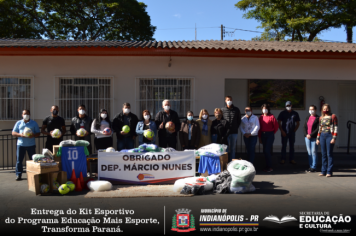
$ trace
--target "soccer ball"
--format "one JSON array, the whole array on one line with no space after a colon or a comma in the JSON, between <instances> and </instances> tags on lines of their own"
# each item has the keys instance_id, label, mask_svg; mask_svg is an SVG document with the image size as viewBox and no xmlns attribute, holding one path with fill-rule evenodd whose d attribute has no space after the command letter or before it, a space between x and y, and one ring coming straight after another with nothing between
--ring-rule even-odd
<instances>
[{"instance_id":1,"label":"soccer ball","mask_svg":"<svg viewBox=\"0 0 356 236\"><path fill-rule=\"evenodd\" d=\"M33 133L31 129L27 127L26 127L23 132L23 133L26 137L30 137Z\"/></svg>"},{"instance_id":2,"label":"soccer ball","mask_svg":"<svg viewBox=\"0 0 356 236\"><path fill-rule=\"evenodd\" d=\"M112 147L110 147L106 149L106 152L115 152L115 149Z\"/></svg>"},{"instance_id":3,"label":"soccer ball","mask_svg":"<svg viewBox=\"0 0 356 236\"><path fill-rule=\"evenodd\" d=\"M42 184L41 187L41 191L40 189L41 193L48 193L49 191L49 185L47 184Z\"/></svg>"},{"instance_id":4,"label":"soccer ball","mask_svg":"<svg viewBox=\"0 0 356 236\"><path fill-rule=\"evenodd\" d=\"M84 137L87 131L83 128L81 128L77 130L76 134L81 137Z\"/></svg>"},{"instance_id":5,"label":"soccer ball","mask_svg":"<svg viewBox=\"0 0 356 236\"><path fill-rule=\"evenodd\" d=\"M61 136L61 131L58 129L54 129L52 133L52 138L60 138Z\"/></svg>"},{"instance_id":6,"label":"soccer ball","mask_svg":"<svg viewBox=\"0 0 356 236\"><path fill-rule=\"evenodd\" d=\"M104 134L110 135L111 133L112 132L110 128L105 128L103 131Z\"/></svg>"},{"instance_id":7,"label":"soccer ball","mask_svg":"<svg viewBox=\"0 0 356 236\"><path fill-rule=\"evenodd\" d=\"M59 183L57 181L53 181L53 188L54 190L58 190L59 186Z\"/></svg>"},{"instance_id":8,"label":"soccer ball","mask_svg":"<svg viewBox=\"0 0 356 236\"><path fill-rule=\"evenodd\" d=\"M170 132L174 132L175 130L175 124L171 121L170 121L166 123L165 128Z\"/></svg>"},{"instance_id":9,"label":"soccer ball","mask_svg":"<svg viewBox=\"0 0 356 236\"><path fill-rule=\"evenodd\" d=\"M63 195L68 193L69 191L70 193L70 189L66 184L62 184L58 189L59 193Z\"/></svg>"},{"instance_id":10,"label":"soccer ball","mask_svg":"<svg viewBox=\"0 0 356 236\"><path fill-rule=\"evenodd\" d=\"M149 130L145 130L143 135L144 135L145 138L149 138L150 139L154 137L154 132L152 130L148 129Z\"/></svg>"},{"instance_id":11,"label":"soccer ball","mask_svg":"<svg viewBox=\"0 0 356 236\"><path fill-rule=\"evenodd\" d=\"M74 191L75 189L75 184L71 181L67 181L66 184L70 189L70 191Z\"/></svg>"},{"instance_id":12,"label":"soccer ball","mask_svg":"<svg viewBox=\"0 0 356 236\"><path fill-rule=\"evenodd\" d=\"M128 125L124 125L126 126L123 126L122 131L125 133L129 133L130 131L130 127Z\"/></svg>"}]
</instances>

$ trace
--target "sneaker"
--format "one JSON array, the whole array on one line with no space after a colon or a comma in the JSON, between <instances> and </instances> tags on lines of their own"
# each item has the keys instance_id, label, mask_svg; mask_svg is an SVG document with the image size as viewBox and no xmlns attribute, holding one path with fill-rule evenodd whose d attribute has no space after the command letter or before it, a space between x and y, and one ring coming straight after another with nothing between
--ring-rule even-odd
<instances>
[{"instance_id":1,"label":"sneaker","mask_svg":"<svg viewBox=\"0 0 356 236\"><path fill-rule=\"evenodd\" d=\"M281 160L280 163L281 164L285 164L285 160Z\"/></svg>"},{"instance_id":2,"label":"sneaker","mask_svg":"<svg viewBox=\"0 0 356 236\"><path fill-rule=\"evenodd\" d=\"M274 170L271 168L267 168L263 170L266 172L272 172Z\"/></svg>"},{"instance_id":3,"label":"sneaker","mask_svg":"<svg viewBox=\"0 0 356 236\"><path fill-rule=\"evenodd\" d=\"M311 172L309 171L313 168L308 168L308 169L304 171L306 172Z\"/></svg>"},{"instance_id":4,"label":"sneaker","mask_svg":"<svg viewBox=\"0 0 356 236\"><path fill-rule=\"evenodd\" d=\"M294 165L297 164L294 160L291 160L290 163Z\"/></svg>"},{"instance_id":5,"label":"sneaker","mask_svg":"<svg viewBox=\"0 0 356 236\"><path fill-rule=\"evenodd\" d=\"M17 175L16 177L16 181L18 181L22 179L20 175Z\"/></svg>"},{"instance_id":6,"label":"sneaker","mask_svg":"<svg viewBox=\"0 0 356 236\"><path fill-rule=\"evenodd\" d=\"M309 168L311 169L307 172L314 173L317 171L315 169L311 168Z\"/></svg>"}]
</instances>

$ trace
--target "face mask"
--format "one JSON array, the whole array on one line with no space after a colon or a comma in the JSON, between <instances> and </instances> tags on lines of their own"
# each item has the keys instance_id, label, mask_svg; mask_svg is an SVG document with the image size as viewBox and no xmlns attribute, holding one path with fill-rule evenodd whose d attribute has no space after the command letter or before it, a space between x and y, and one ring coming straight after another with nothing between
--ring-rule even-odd
<instances>
[{"instance_id":1,"label":"face mask","mask_svg":"<svg viewBox=\"0 0 356 236\"><path fill-rule=\"evenodd\" d=\"M170 106L164 106L164 110L168 111L169 109L170 111Z\"/></svg>"},{"instance_id":2,"label":"face mask","mask_svg":"<svg viewBox=\"0 0 356 236\"><path fill-rule=\"evenodd\" d=\"M286 107L286 110L289 110L287 111L291 110L291 107Z\"/></svg>"},{"instance_id":3,"label":"face mask","mask_svg":"<svg viewBox=\"0 0 356 236\"><path fill-rule=\"evenodd\" d=\"M149 115L145 115L144 118L145 120L149 120L150 118L150 116Z\"/></svg>"},{"instance_id":4,"label":"face mask","mask_svg":"<svg viewBox=\"0 0 356 236\"><path fill-rule=\"evenodd\" d=\"M202 117L203 119L207 119L209 117L207 115L203 115Z\"/></svg>"},{"instance_id":5,"label":"face mask","mask_svg":"<svg viewBox=\"0 0 356 236\"><path fill-rule=\"evenodd\" d=\"M268 113L268 109L264 109L262 110L263 114L267 114Z\"/></svg>"},{"instance_id":6,"label":"face mask","mask_svg":"<svg viewBox=\"0 0 356 236\"><path fill-rule=\"evenodd\" d=\"M126 114L130 113L130 109L124 109L124 113Z\"/></svg>"},{"instance_id":7,"label":"face mask","mask_svg":"<svg viewBox=\"0 0 356 236\"><path fill-rule=\"evenodd\" d=\"M328 113L329 115L329 111L323 111L323 113L327 115Z\"/></svg>"},{"instance_id":8,"label":"face mask","mask_svg":"<svg viewBox=\"0 0 356 236\"><path fill-rule=\"evenodd\" d=\"M187 116L187 119L191 121L192 119L193 121L193 116Z\"/></svg>"},{"instance_id":9,"label":"face mask","mask_svg":"<svg viewBox=\"0 0 356 236\"><path fill-rule=\"evenodd\" d=\"M312 116L315 112L314 110L309 110L309 112Z\"/></svg>"},{"instance_id":10,"label":"face mask","mask_svg":"<svg viewBox=\"0 0 356 236\"><path fill-rule=\"evenodd\" d=\"M251 114L251 111L247 111L246 114L248 116L252 115Z\"/></svg>"},{"instance_id":11,"label":"face mask","mask_svg":"<svg viewBox=\"0 0 356 236\"><path fill-rule=\"evenodd\" d=\"M52 113L54 115L58 115L58 110L53 110Z\"/></svg>"},{"instance_id":12,"label":"face mask","mask_svg":"<svg viewBox=\"0 0 356 236\"><path fill-rule=\"evenodd\" d=\"M228 101L226 102L228 106L231 106L232 105L232 101Z\"/></svg>"},{"instance_id":13,"label":"face mask","mask_svg":"<svg viewBox=\"0 0 356 236\"><path fill-rule=\"evenodd\" d=\"M25 121L29 120L29 117L31 116L27 115L23 115L24 120L27 120Z\"/></svg>"},{"instance_id":14,"label":"face mask","mask_svg":"<svg viewBox=\"0 0 356 236\"><path fill-rule=\"evenodd\" d=\"M103 113L102 115L101 113L101 118L105 119L107 116L107 114Z\"/></svg>"},{"instance_id":15,"label":"face mask","mask_svg":"<svg viewBox=\"0 0 356 236\"><path fill-rule=\"evenodd\" d=\"M215 114L215 116L218 120L219 119L223 116L220 114Z\"/></svg>"},{"instance_id":16,"label":"face mask","mask_svg":"<svg viewBox=\"0 0 356 236\"><path fill-rule=\"evenodd\" d=\"M86 114L85 113L85 110L79 110L79 114L82 115Z\"/></svg>"}]
</instances>

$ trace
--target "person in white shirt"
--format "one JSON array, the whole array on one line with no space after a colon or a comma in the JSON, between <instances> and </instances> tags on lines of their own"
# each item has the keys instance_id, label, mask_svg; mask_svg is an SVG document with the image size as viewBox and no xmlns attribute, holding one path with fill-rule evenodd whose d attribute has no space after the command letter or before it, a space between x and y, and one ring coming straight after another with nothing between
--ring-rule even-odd
<instances>
[{"instance_id":1,"label":"person in white shirt","mask_svg":"<svg viewBox=\"0 0 356 236\"><path fill-rule=\"evenodd\" d=\"M253 115L251 107L246 107L245 110L245 114L246 115L241 118L241 124L240 129L243 135L244 141L246 147L248 160L252 163L253 163L255 156L255 148L257 141L258 136L258 132L260 128L259 120L257 116Z\"/></svg>"},{"instance_id":2,"label":"person in white shirt","mask_svg":"<svg viewBox=\"0 0 356 236\"><path fill-rule=\"evenodd\" d=\"M106 109L101 109L97 118L93 120L91 127L91 132L95 134L94 142L96 149L97 150L101 149L105 149L109 147L112 147L113 143L112 136L112 124L109 118L109 117L108 113ZM106 132L106 128L110 128L109 132Z\"/></svg>"}]
</instances>

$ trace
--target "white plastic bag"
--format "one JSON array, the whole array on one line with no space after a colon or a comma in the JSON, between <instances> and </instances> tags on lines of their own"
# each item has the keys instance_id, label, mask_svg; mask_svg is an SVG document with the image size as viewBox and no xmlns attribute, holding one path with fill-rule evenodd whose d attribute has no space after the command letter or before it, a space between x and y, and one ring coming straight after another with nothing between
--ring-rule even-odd
<instances>
[{"instance_id":1,"label":"white plastic bag","mask_svg":"<svg viewBox=\"0 0 356 236\"><path fill-rule=\"evenodd\" d=\"M227 147L227 145L221 144L212 143L212 144L207 145L200 148L196 151L196 155L200 156L203 155L205 154L203 153L214 154L218 156L219 156L223 155L226 151Z\"/></svg>"},{"instance_id":2,"label":"white plastic bag","mask_svg":"<svg viewBox=\"0 0 356 236\"><path fill-rule=\"evenodd\" d=\"M243 160L237 160L230 162L227 167L227 169L231 175L232 179L231 184L231 188L236 187L249 187L251 184L255 176L256 172L254 167L253 164L247 161Z\"/></svg>"},{"instance_id":3,"label":"white plastic bag","mask_svg":"<svg viewBox=\"0 0 356 236\"><path fill-rule=\"evenodd\" d=\"M238 193L243 193L255 191L256 190L253 184L251 184L247 187L230 187L230 192L240 194Z\"/></svg>"},{"instance_id":4,"label":"white plastic bag","mask_svg":"<svg viewBox=\"0 0 356 236\"><path fill-rule=\"evenodd\" d=\"M89 181L87 184L88 188L92 191L107 191L112 189L112 184L110 182L106 181L97 180L95 181Z\"/></svg>"}]
</instances>

